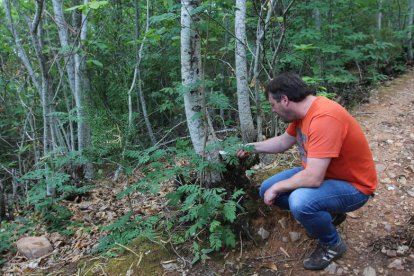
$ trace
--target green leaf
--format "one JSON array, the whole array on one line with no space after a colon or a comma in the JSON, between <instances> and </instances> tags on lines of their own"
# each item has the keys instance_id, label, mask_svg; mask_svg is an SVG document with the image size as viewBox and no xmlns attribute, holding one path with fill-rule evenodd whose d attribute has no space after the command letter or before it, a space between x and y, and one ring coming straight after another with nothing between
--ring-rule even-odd
<instances>
[{"instance_id":1,"label":"green leaf","mask_svg":"<svg viewBox=\"0 0 414 276\"><path fill-rule=\"evenodd\" d=\"M89 59L85 62L87 62L87 64L92 64L97 66L101 68L103 68L103 64L99 61L94 59Z\"/></svg>"},{"instance_id":2,"label":"green leaf","mask_svg":"<svg viewBox=\"0 0 414 276\"><path fill-rule=\"evenodd\" d=\"M225 109L229 108L230 106L230 101L228 97L224 94L220 92L214 92L208 94L208 104L216 108Z\"/></svg>"},{"instance_id":3,"label":"green leaf","mask_svg":"<svg viewBox=\"0 0 414 276\"><path fill-rule=\"evenodd\" d=\"M65 11L72 11L77 9L81 10L85 9L86 6L84 5L78 5L65 9Z\"/></svg>"},{"instance_id":4,"label":"green leaf","mask_svg":"<svg viewBox=\"0 0 414 276\"><path fill-rule=\"evenodd\" d=\"M96 10L94 9L98 9L108 4L108 1L90 1L92 2L88 3L88 5L90 8Z\"/></svg>"},{"instance_id":5,"label":"green leaf","mask_svg":"<svg viewBox=\"0 0 414 276\"><path fill-rule=\"evenodd\" d=\"M236 219L236 203L233 201L229 201L227 202L226 202L223 208L223 213L225 220L232 222Z\"/></svg>"},{"instance_id":6,"label":"green leaf","mask_svg":"<svg viewBox=\"0 0 414 276\"><path fill-rule=\"evenodd\" d=\"M293 45L294 49L298 51L302 51L304 52L312 50L316 48L318 48L313 45L314 44L302 44L298 45Z\"/></svg>"},{"instance_id":7,"label":"green leaf","mask_svg":"<svg viewBox=\"0 0 414 276\"><path fill-rule=\"evenodd\" d=\"M221 222L216 220L213 220L210 225L210 232L214 232L218 226L219 227L221 224Z\"/></svg>"}]
</instances>

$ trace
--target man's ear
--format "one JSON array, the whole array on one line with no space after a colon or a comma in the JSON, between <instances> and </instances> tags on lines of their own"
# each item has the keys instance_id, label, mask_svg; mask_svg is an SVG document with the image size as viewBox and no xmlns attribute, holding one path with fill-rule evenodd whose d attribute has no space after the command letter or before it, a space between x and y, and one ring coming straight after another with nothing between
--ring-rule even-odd
<instances>
[{"instance_id":1,"label":"man's ear","mask_svg":"<svg viewBox=\"0 0 414 276\"><path fill-rule=\"evenodd\" d=\"M288 105L289 104L289 100L287 96L286 95L282 95L281 98L281 102L284 104Z\"/></svg>"}]
</instances>

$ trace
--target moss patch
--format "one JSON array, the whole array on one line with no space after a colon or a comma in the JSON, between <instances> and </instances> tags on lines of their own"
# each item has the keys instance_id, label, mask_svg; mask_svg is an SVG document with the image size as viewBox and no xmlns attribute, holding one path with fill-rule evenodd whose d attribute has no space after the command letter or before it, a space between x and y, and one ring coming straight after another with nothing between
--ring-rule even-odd
<instances>
[{"instance_id":1,"label":"moss patch","mask_svg":"<svg viewBox=\"0 0 414 276\"><path fill-rule=\"evenodd\" d=\"M113 257L108 259L103 257L93 258L85 262L78 267L79 275L83 275L87 276L92 275L100 275L104 274L109 275L127 275L128 270L131 275L163 275L165 272L161 266L161 262L175 258L176 256L171 254L166 248L158 244L145 239L138 239L126 247L130 250L119 247L121 252L124 252L118 257Z\"/></svg>"}]
</instances>

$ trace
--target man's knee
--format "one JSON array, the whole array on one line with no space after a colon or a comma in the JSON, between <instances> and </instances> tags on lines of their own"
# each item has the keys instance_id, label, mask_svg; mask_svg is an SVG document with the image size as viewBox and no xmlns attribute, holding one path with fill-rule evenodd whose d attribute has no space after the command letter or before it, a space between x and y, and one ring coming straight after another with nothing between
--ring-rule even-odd
<instances>
[{"instance_id":1,"label":"man's knee","mask_svg":"<svg viewBox=\"0 0 414 276\"><path fill-rule=\"evenodd\" d=\"M267 190L272 186L268 184L267 181L264 181L261 185L259 189L259 194L262 199L264 198L264 195Z\"/></svg>"},{"instance_id":2,"label":"man's knee","mask_svg":"<svg viewBox=\"0 0 414 276\"><path fill-rule=\"evenodd\" d=\"M300 221L307 216L312 215L313 215L315 211L312 207L309 201L303 193L303 192L299 191L296 191L292 192L289 198L289 204L290 210L292 214L295 218L296 219Z\"/></svg>"}]
</instances>

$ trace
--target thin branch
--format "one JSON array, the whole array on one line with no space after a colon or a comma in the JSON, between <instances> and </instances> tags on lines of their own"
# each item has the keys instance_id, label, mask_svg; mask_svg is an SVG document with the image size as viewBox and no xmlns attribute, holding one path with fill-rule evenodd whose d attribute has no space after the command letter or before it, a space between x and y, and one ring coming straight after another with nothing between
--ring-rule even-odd
<instances>
[{"instance_id":1,"label":"thin branch","mask_svg":"<svg viewBox=\"0 0 414 276\"><path fill-rule=\"evenodd\" d=\"M31 25L31 32L34 33L37 31L38 26L40 22L43 9L43 0L36 0L36 12Z\"/></svg>"}]
</instances>

